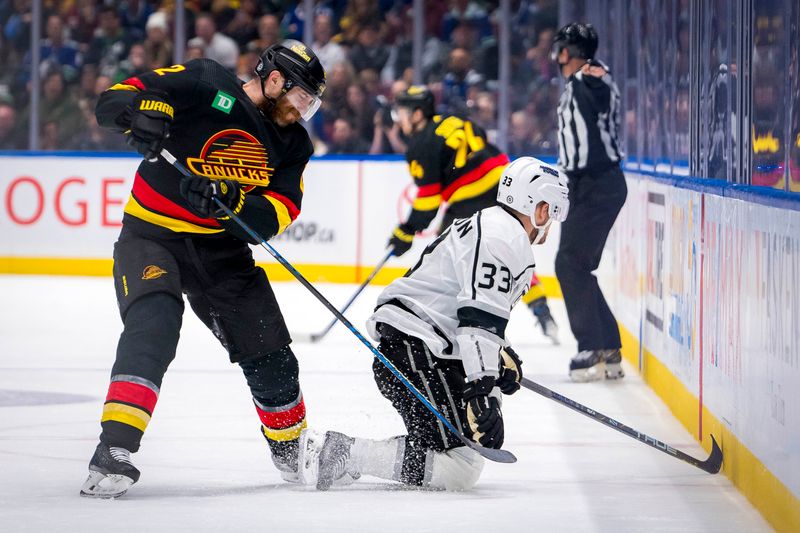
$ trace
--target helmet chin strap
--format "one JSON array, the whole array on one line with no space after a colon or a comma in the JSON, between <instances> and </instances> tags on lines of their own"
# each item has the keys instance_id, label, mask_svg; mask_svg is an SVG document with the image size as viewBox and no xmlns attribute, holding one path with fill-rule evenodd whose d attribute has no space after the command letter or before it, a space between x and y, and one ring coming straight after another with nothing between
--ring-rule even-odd
<instances>
[{"instance_id":1,"label":"helmet chin strap","mask_svg":"<svg viewBox=\"0 0 800 533\"><path fill-rule=\"evenodd\" d=\"M537 231L537 235L532 244L537 245L541 243L544 238L546 234L548 229L552 223L553 219L552 218L548 218L547 222L542 225L536 225L535 217L531 217L531 222L533 226Z\"/></svg>"}]
</instances>

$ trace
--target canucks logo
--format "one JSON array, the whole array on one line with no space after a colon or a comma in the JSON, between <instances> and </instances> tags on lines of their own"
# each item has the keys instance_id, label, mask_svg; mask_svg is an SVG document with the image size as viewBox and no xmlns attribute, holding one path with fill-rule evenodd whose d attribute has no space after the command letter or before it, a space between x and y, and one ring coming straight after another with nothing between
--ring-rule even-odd
<instances>
[{"instance_id":1,"label":"canucks logo","mask_svg":"<svg viewBox=\"0 0 800 533\"><path fill-rule=\"evenodd\" d=\"M227 129L214 134L204 145L199 156L187 158L189 169L196 174L214 179L232 179L244 185L259 186L265 186L269 184L271 175L274 169L268 166L268 156L265 148L257 139L246 131L235 129Z\"/></svg>"}]
</instances>

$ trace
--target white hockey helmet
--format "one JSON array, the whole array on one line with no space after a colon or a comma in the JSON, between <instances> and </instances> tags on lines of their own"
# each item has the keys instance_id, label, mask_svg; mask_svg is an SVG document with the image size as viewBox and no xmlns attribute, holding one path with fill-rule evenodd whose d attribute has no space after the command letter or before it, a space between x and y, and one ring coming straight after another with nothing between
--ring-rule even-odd
<instances>
[{"instance_id":1,"label":"white hockey helmet","mask_svg":"<svg viewBox=\"0 0 800 533\"><path fill-rule=\"evenodd\" d=\"M541 202L548 202L550 220L561 222L566 220L569 208L568 189L566 185L566 177L554 167L532 157L520 157L505 167L501 177L498 188L497 201L520 213L531 217L535 227L534 212L537 205Z\"/></svg>"}]
</instances>

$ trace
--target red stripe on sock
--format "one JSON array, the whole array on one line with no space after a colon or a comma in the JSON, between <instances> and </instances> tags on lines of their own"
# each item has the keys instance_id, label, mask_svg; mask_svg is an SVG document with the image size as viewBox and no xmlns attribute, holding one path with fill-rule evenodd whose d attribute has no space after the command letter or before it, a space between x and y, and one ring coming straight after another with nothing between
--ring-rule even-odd
<instances>
[{"instance_id":1,"label":"red stripe on sock","mask_svg":"<svg viewBox=\"0 0 800 533\"><path fill-rule=\"evenodd\" d=\"M256 406L256 410L263 424L267 427L273 429L283 429L300 423L305 417L306 413L304 400L301 400L299 404L285 411L277 412L268 412L263 410Z\"/></svg>"},{"instance_id":2,"label":"red stripe on sock","mask_svg":"<svg viewBox=\"0 0 800 533\"><path fill-rule=\"evenodd\" d=\"M122 381L115 381L110 384L106 400L106 402L113 401L118 401L137 406L145 410L150 414L152 414L158 398L157 394L152 390L145 386L130 382Z\"/></svg>"}]
</instances>

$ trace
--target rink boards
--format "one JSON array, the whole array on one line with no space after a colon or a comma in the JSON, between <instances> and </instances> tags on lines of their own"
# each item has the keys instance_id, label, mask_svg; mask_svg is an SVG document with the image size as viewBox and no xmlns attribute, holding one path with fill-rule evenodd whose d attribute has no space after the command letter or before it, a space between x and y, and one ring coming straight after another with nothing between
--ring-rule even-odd
<instances>
[{"instance_id":1,"label":"rink boards","mask_svg":"<svg viewBox=\"0 0 800 533\"><path fill-rule=\"evenodd\" d=\"M710 433L718 439L725 453L724 472L779 531L800 530L800 291L800 209L790 205L780 208L732 197L741 188L715 187L701 181L627 172L629 196L608 243L600 275L623 331L623 352L687 428L710 451Z\"/></svg>"},{"instance_id":2,"label":"rink boards","mask_svg":"<svg viewBox=\"0 0 800 533\"><path fill-rule=\"evenodd\" d=\"M778 530L800 530L800 292L800 210L794 205L763 205L714 182L666 178L649 172L628 172L629 198L610 238L599 276L621 326L625 355L695 437L710 450L709 434L714 433L725 453L724 472ZM0 273L111 275L111 252L139 158L128 156L38 156L0 156L0 243ZM398 158L345 159L332 157L315 159L304 172L305 192L300 218L272 244L312 281L361 282L382 256L389 231L407 214L414 193L404 161ZM547 245L536 249L537 270L551 296L560 294L553 276L553 261L558 237L556 224ZM406 271L433 235L415 239L415 249L383 270L375 283L386 283ZM256 256L275 281L291 277L259 248Z\"/></svg>"}]
</instances>

